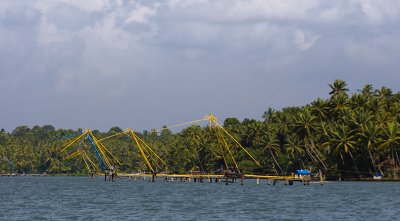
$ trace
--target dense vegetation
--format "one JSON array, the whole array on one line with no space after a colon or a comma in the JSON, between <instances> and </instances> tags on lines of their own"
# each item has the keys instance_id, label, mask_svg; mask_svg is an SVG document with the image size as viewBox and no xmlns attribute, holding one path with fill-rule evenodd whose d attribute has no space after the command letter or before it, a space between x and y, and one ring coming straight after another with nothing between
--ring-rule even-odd
<instances>
[{"instance_id":1,"label":"dense vegetation","mask_svg":"<svg viewBox=\"0 0 400 221\"><path fill-rule=\"evenodd\" d=\"M329 99L318 99L302 107L290 107L280 110L268 109L263 116L263 120L245 119L241 122L235 118L226 118L222 125L250 152L260 161L262 167L258 167L240 148L232 148L240 169L246 172L276 174L289 174L296 169L305 168L315 172L320 169L330 176L355 177L368 177L377 172L381 172L387 177L397 178L399 162L400 128L400 93L393 93L390 88L383 87L375 91L371 85L365 85L363 89L349 95L345 81L336 80L329 86L331 90ZM60 147L68 138L82 133L81 129L76 131L72 130L56 129L50 125L32 127L20 126L10 133L4 130L0 130L0 172L67 174L87 173L82 159L78 157L64 162L61 158L66 154L60 152ZM195 126L188 126L176 134L167 129L159 133L152 131L145 131L139 135L156 149L168 165L168 171L185 172L193 169L214 172L222 167L223 163L218 140L213 129L207 126ZM118 169L125 172L143 171L147 169L132 139L126 136L121 136L104 141L104 143L122 163ZM102 138L123 131L117 127L113 127L107 132L93 131L96 137ZM86 141L80 141L77 145L89 147Z\"/></svg>"}]
</instances>

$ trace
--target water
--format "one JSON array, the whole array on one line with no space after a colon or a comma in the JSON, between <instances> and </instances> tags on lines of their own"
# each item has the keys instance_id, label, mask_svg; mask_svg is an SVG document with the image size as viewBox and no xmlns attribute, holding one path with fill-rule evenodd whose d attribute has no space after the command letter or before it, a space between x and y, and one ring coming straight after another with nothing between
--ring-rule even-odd
<instances>
[{"instance_id":1,"label":"water","mask_svg":"<svg viewBox=\"0 0 400 221\"><path fill-rule=\"evenodd\" d=\"M314 184L306 187L297 182L292 186L286 186L279 182L276 186L267 186L264 180L257 186L255 180L247 180L243 186L237 183L228 185L221 183L194 183L168 182L158 181L154 183L124 179L119 179L115 182L105 182L100 178L91 179L86 177L0 177L0 220L7 220L400 220L400 183L348 182L332 182L324 185Z\"/></svg>"}]
</instances>

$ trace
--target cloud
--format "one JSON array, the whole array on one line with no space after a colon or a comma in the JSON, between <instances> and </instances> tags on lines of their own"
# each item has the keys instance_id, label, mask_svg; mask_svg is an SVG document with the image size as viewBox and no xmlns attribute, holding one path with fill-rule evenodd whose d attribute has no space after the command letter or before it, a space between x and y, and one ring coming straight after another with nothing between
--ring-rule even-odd
<instances>
[{"instance_id":1,"label":"cloud","mask_svg":"<svg viewBox=\"0 0 400 221\"><path fill-rule=\"evenodd\" d=\"M46 19L49 23L53 24L58 28L65 31L69 32L79 30L87 26L93 25L96 21L91 18L94 18L92 14L82 9L71 4L63 3L65 2L60 2L53 7L46 15Z\"/></svg>"},{"instance_id":2,"label":"cloud","mask_svg":"<svg viewBox=\"0 0 400 221\"><path fill-rule=\"evenodd\" d=\"M53 124L57 127L94 127L105 130L114 125L144 129L194 119L213 111L221 119L230 116L259 118L267 107L278 108L293 105L301 105L329 92L326 85L338 77L348 81L349 86L359 87L363 79L368 83L391 87L396 91L399 83L398 66L400 51L399 38L400 10L398 1L379 2L366 0L336 1L307 0L303 1L245 0L224 0L220 1L202 0L142 0L124 1L102 0L89 1L71 0L45 0L41 1L5 1L0 6L0 100L4 105L0 120L6 129L12 129L21 124Z\"/></svg>"},{"instance_id":3,"label":"cloud","mask_svg":"<svg viewBox=\"0 0 400 221\"><path fill-rule=\"evenodd\" d=\"M400 33L395 34L397 35L391 36L371 36L367 38L361 40L357 39L357 40L353 39L346 42L345 48L345 53L349 59L361 65L368 64L377 67L391 66L395 64L399 61L400 56L395 55L400 49L400 42L396 41L400 37Z\"/></svg>"},{"instance_id":4,"label":"cloud","mask_svg":"<svg viewBox=\"0 0 400 221\"><path fill-rule=\"evenodd\" d=\"M23 5L24 6L19 6L11 7L6 10L4 20L4 24L11 28L25 27L34 26L39 22L40 16L41 16L39 11L33 8Z\"/></svg>"},{"instance_id":5,"label":"cloud","mask_svg":"<svg viewBox=\"0 0 400 221\"><path fill-rule=\"evenodd\" d=\"M392 1L391 0L389 4L381 4L380 2L374 1L370 1L366 0L368 1L362 1L360 2L361 10L367 21L372 25L379 25L383 23L383 22L388 23L392 22L399 21L399 15L400 5L399 1Z\"/></svg>"},{"instance_id":6,"label":"cloud","mask_svg":"<svg viewBox=\"0 0 400 221\"><path fill-rule=\"evenodd\" d=\"M132 22L143 23L147 23L148 21L148 17L156 14L156 10L157 4L155 8L147 7L137 3L136 5L135 3L135 8L132 10L128 16L125 21L128 23Z\"/></svg>"},{"instance_id":7,"label":"cloud","mask_svg":"<svg viewBox=\"0 0 400 221\"><path fill-rule=\"evenodd\" d=\"M131 34L121 28L117 26L115 14L110 14L101 21L97 23L94 27L89 27L83 31L83 33L87 39L91 39L95 40L87 43L90 44L94 44L99 47L106 47L110 49L116 49L120 50L127 49L131 35Z\"/></svg>"},{"instance_id":8,"label":"cloud","mask_svg":"<svg viewBox=\"0 0 400 221\"><path fill-rule=\"evenodd\" d=\"M303 33L305 32L298 30L294 32L294 39L293 41L297 48L301 50L306 50L312 47L314 44L319 38L319 36Z\"/></svg>"}]
</instances>

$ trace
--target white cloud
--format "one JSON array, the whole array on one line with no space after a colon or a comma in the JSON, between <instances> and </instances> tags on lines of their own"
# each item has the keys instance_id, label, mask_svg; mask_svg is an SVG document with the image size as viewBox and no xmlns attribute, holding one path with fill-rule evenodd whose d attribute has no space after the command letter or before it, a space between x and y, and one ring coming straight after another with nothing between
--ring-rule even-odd
<instances>
[{"instance_id":1,"label":"white cloud","mask_svg":"<svg viewBox=\"0 0 400 221\"><path fill-rule=\"evenodd\" d=\"M37 40L38 42L43 44L60 43L65 41L71 37L71 35L69 32L61 31L54 25L53 24L49 24L45 21L43 21L40 25L39 30L39 34L37 38Z\"/></svg>"},{"instance_id":2,"label":"white cloud","mask_svg":"<svg viewBox=\"0 0 400 221\"><path fill-rule=\"evenodd\" d=\"M320 37L317 35L311 35L313 34L303 32L303 31L298 30L294 32L294 38L293 42L299 50L307 50L312 47L315 43Z\"/></svg>"},{"instance_id":3,"label":"white cloud","mask_svg":"<svg viewBox=\"0 0 400 221\"><path fill-rule=\"evenodd\" d=\"M189 7L198 4L210 3L209 2L208 0L169 0L168 3L167 3L170 8L174 9L178 8L182 8Z\"/></svg>"},{"instance_id":4,"label":"white cloud","mask_svg":"<svg viewBox=\"0 0 400 221\"><path fill-rule=\"evenodd\" d=\"M114 2L113 1L107 0L92 0L88 1L76 0L61 0L64 2L75 6L81 9L91 12L96 11L100 11L106 7L109 6L110 2Z\"/></svg>"},{"instance_id":5,"label":"white cloud","mask_svg":"<svg viewBox=\"0 0 400 221\"><path fill-rule=\"evenodd\" d=\"M54 0L26 1L6 1L0 5L0 52L0 98L2 103L12 103L0 118L7 128L16 127L12 108L30 112L31 108L18 101L33 100L35 94L46 93L49 100L40 103L44 117L50 103L60 107L62 113L67 98L78 106L93 108L82 101L69 98L80 95L97 96L100 101L105 95L111 104L103 108L96 107L105 117L111 111L109 107L127 110L128 115L114 116L124 122L134 113L140 113L144 117L138 121L139 127L146 128L148 120L163 123L162 116L169 116L172 123L182 121L176 113L214 111L224 113L234 110L247 117L259 117L267 106L277 107L303 103L326 92L321 89L305 99L293 96L298 88L317 88L328 83L340 73L351 73L345 76L355 80L362 72L372 76L376 70L381 70L379 81L388 86L400 84L397 74L400 51L400 33L399 29L400 19L399 1L377 1L361 0L339 1L305 0L301 1L277 0L151 0L116 1L112 0ZM68 123L83 127L79 122L65 122L60 117L59 126ZM153 110L151 118L146 116L149 109ZM303 90L304 97L311 92ZM10 99L4 94L13 94ZM40 113L31 113L33 118ZM220 100L228 102L221 105ZM172 99L175 105L169 104Z\"/></svg>"},{"instance_id":6,"label":"white cloud","mask_svg":"<svg viewBox=\"0 0 400 221\"><path fill-rule=\"evenodd\" d=\"M382 15L380 10L378 9L380 8L376 8L371 4L372 3L368 1L364 1L360 3L362 4L361 5L362 11L365 15L367 19L371 22L375 24L378 23L380 23L382 19Z\"/></svg>"},{"instance_id":7,"label":"white cloud","mask_svg":"<svg viewBox=\"0 0 400 221\"><path fill-rule=\"evenodd\" d=\"M130 41L131 35L130 33L124 30L117 26L116 21L116 14L112 13L103 18L102 21L96 23L95 27L87 27L82 33L86 40L89 45L93 45L95 47L105 47L109 49L115 49L122 50L127 49Z\"/></svg>"},{"instance_id":8,"label":"white cloud","mask_svg":"<svg viewBox=\"0 0 400 221\"><path fill-rule=\"evenodd\" d=\"M294 1L288 0L282 0L278 1L272 0L255 0L245 1L239 0L241 1L235 1L232 5L234 6L228 9L232 17L246 18L259 17L263 18L282 19L303 19L307 18L311 10L315 8L319 5L319 1L313 0Z\"/></svg>"},{"instance_id":9,"label":"white cloud","mask_svg":"<svg viewBox=\"0 0 400 221\"><path fill-rule=\"evenodd\" d=\"M131 12L127 17L125 21L128 23L133 22L143 23L147 23L148 21L148 17L152 16L156 14L158 4L153 7L154 8L144 6L138 3L136 3L134 8Z\"/></svg>"},{"instance_id":10,"label":"white cloud","mask_svg":"<svg viewBox=\"0 0 400 221\"><path fill-rule=\"evenodd\" d=\"M365 18L370 25L378 25L384 23L391 22L395 22L400 23L400 1L396 0L387 1L384 3L380 1L365 0L361 0L360 3L361 10Z\"/></svg>"},{"instance_id":11,"label":"white cloud","mask_svg":"<svg viewBox=\"0 0 400 221\"><path fill-rule=\"evenodd\" d=\"M342 13L343 11L338 7L330 7L332 8L323 9L319 14L319 19L324 22L335 22L339 21L342 17Z\"/></svg>"}]
</instances>

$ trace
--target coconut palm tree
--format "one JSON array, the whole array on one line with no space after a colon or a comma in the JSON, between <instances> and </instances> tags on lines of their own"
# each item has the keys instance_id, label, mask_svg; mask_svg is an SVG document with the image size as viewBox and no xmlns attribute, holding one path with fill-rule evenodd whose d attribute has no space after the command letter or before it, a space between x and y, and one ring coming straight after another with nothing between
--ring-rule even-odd
<instances>
[{"instance_id":1,"label":"coconut palm tree","mask_svg":"<svg viewBox=\"0 0 400 221\"><path fill-rule=\"evenodd\" d=\"M350 99L350 105L353 111L354 110L360 110L358 109L365 110L367 107L368 101L368 97L366 95L362 94L353 94L351 98Z\"/></svg>"},{"instance_id":2,"label":"coconut palm tree","mask_svg":"<svg viewBox=\"0 0 400 221\"><path fill-rule=\"evenodd\" d=\"M358 174L359 174L357 166L354 158L354 154L357 150L357 145L356 147L357 142L355 138L355 131L350 129L345 125L338 124L334 124L330 130L330 133L329 140L323 144L325 145L329 145L332 152L335 157L339 156L343 165L346 165L346 156L350 156L351 160L352 160L356 170Z\"/></svg>"},{"instance_id":3,"label":"coconut palm tree","mask_svg":"<svg viewBox=\"0 0 400 221\"><path fill-rule=\"evenodd\" d=\"M277 128L275 128L271 125L269 125L262 128L262 134L256 138L255 143L256 145L261 147L264 153L272 158L272 167L276 173L277 174L282 173L283 171L278 161L277 156L281 154L280 149L279 141L277 135Z\"/></svg>"},{"instance_id":4,"label":"coconut palm tree","mask_svg":"<svg viewBox=\"0 0 400 221\"><path fill-rule=\"evenodd\" d=\"M327 170L326 166L323 159L324 157L320 150L317 148L317 144L316 133L320 133L320 129L321 129L317 123L317 118L311 114L311 109L307 105L302 111L298 112L294 119L293 124L293 131L297 133L297 134L304 143L306 152L313 162L317 164L320 169Z\"/></svg>"},{"instance_id":5,"label":"coconut palm tree","mask_svg":"<svg viewBox=\"0 0 400 221\"><path fill-rule=\"evenodd\" d=\"M276 110L275 110L272 108L268 108L268 110L264 112L263 116L261 117L263 118L265 123L270 124L270 123L274 123L276 118Z\"/></svg>"},{"instance_id":6,"label":"coconut palm tree","mask_svg":"<svg viewBox=\"0 0 400 221\"><path fill-rule=\"evenodd\" d=\"M329 94L333 97L340 95L344 95L347 96L347 91L349 91L347 87L347 83L346 82L342 80L337 79L332 83L334 84L328 84L331 89L331 92Z\"/></svg>"},{"instance_id":7,"label":"coconut palm tree","mask_svg":"<svg viewBox=\"0 0 400 221\"><path fill-rule=\"evenodd\" d=\"M400 128L397 122L393 121L392 122L388 122L384 128L383 127L382 139L379 148L389 155L393 161L394 163L394 169L393 174L396 180L397 178L397 169L399 165L400 162L398 154L398 147L400 144Z\"/></svg>"},{"instance_id":8,"label":"coconut palm tree","mask_svg":"<svg viewBox=\"0 0 400 221\"><path fill-rule=\"evenodd\" d=\"M330 108L329 111L331 116L331 120L336 121L342 121L344 116L349 108L349 101L347 95L341 94L339 94L331 98L329 104L330 104Z\"/></svg>"},{"instance_id":9,"label":"coconut palm tree","mask_svg":"<svg viewBox=\"0 0 400 221\"><path fill-rule=\"evenodd\" d=\"M306 153L304 149L304 145L295 134L289 134L287 137L285 145L285 151L288 158L290 164L294 164L295 168L292 169L301 168L305 168L305 164L303 159Z\"/></svg>"},{"instance_id":10,"label":"coconut palm tree","mask_svg":"<svg viewBox=\"0 0 400 221\"><path fill-rule=\"evenodd\" d=\"M372 163L373 169L376 174L377 170L377 169L383 174L381 169L377 164L377 160L379 163L379 159L376 158L377 147L378 147L381 129L380 131L379 127L372 121L370 121L365 125L364 130L359 130L358 133L360 141L362 145L367 151Z\"/></svg>"},{"instance_id":11,"label":"coconut palm tree","mask_svg":"<svg viewBox=\"0 0 400 221\"><path fill-rule=\"evenodd\" d=\"M370 96L374 95L374 93L373 88L371 84L366 84L363 88L362 90L359 90L363 95L367 97L372 97Z\"/></svg>"},{"instance_id":12,"label":"coconut palm tree","mask_svg":"<svg viewBox=\"0 0 400 221\"><path fill-rule=\"evenodd\" d=\"M316 100L311 103L311 111L313 115L317 117L320 121L326 121L327 117L328 119L329 111L329 102L326 100L319 98L316 99Z\"/></svg>"}]
</instances>

